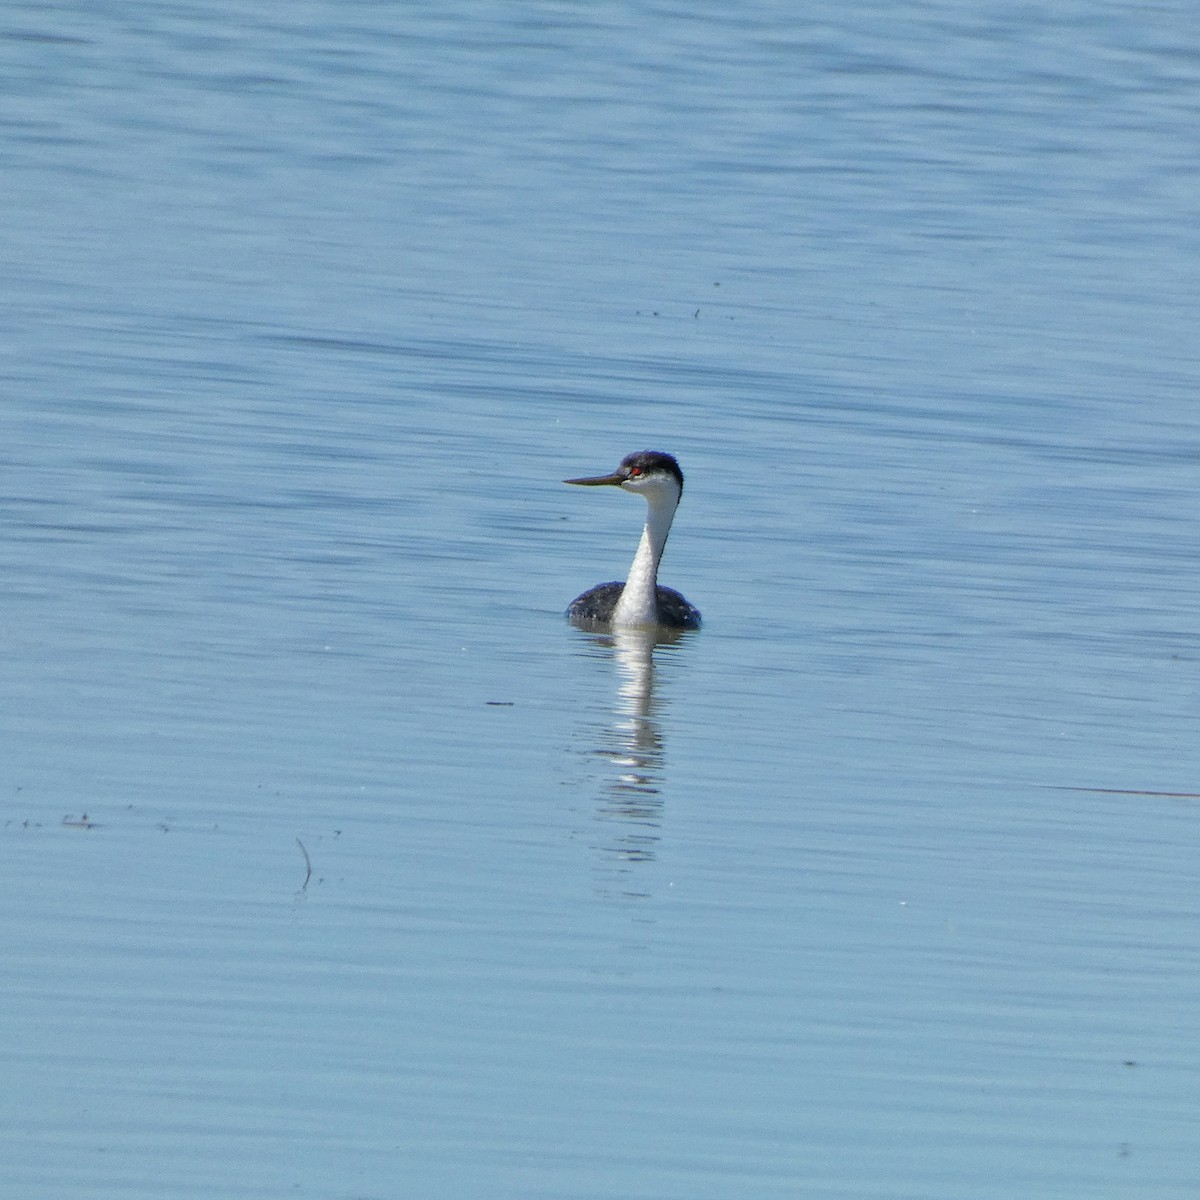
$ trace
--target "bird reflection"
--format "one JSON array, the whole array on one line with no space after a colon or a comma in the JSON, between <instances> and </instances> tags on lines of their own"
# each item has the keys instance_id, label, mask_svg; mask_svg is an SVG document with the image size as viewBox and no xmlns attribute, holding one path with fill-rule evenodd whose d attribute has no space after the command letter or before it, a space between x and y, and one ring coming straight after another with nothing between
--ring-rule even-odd
<instances>
[{"instance_id":1,"label":"bird reflection","mask_svg":"<svg viewBox=\"0 0 1200 1200\"><path fill-rule=\"evenodd\" d=\"M612 766L596 806L599 818L613 823L613 838L601 848L626 865L654 859L664 813L661 793L665 776L665 756L660 716L663 700L655 695L655 649L674 646L690 634L682 630L654 627L619 629L606 633L589 635L588 640L597 655L611 656L617 668L618 684L609 722L602 730L602 740L592 753Z\"/></svg>"}]
</instances>

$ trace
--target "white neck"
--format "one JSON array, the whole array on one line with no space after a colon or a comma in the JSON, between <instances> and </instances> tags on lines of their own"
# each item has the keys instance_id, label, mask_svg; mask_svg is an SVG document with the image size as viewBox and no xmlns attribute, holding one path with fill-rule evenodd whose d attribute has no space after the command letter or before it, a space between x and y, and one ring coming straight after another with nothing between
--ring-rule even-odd
<instances>
[{"instance_id":1,"label":"white neck","mask_svg":"<svg viewBox=\"0 0 1200 1200\"><path fill-rule=\"evenodd\" d=\"M657 572L679 499L678 490L674 487L642 492L648 504L647 520L621 596L612 617L612 624L622 626L641 626L657 624L658 619L657 596Z\"/></svg>"}]
</instances>

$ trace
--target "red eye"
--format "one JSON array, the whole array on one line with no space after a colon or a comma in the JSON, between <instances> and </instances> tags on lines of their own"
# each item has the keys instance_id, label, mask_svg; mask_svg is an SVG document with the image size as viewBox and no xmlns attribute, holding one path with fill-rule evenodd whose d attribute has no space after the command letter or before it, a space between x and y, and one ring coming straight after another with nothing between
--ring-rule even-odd
<instances>
[{"instance_id":1,"label":"red eye","mask_svg":"<svg viewBox=\"0 0 1200 1200\"><path fill-rule=\"evenodd\" d=\"M639 467L632 467L630 470L630 475L634 477L642 475L642 469Z\"/></svg>"}]
</instances>

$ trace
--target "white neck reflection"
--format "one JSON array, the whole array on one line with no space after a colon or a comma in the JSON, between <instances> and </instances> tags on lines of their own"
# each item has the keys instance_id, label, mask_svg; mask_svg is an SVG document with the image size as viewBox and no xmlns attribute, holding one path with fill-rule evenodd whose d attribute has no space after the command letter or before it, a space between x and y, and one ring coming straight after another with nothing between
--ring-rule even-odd
<instances>
[{"instance_id":1,"label":"white neck reflection","mask_svg":"<svg viewBox=\"0 0 1200 1200\"><path fill-rule=\"evenodd\" d=\"M664 705L663 697L656 693L655 649L669 648L691 635L684 631L656 627L648 628L615 628L609 633L589 635L590 655L610 652L617 671L617 686L608 721L601 729L601 740L592 752L614 768L603 784L597 804L597 816L608 825L609 834L600 846L626 872L630 864L654 859L661 833L666 764L661 717Z\"/></svg>"}]
</instances>

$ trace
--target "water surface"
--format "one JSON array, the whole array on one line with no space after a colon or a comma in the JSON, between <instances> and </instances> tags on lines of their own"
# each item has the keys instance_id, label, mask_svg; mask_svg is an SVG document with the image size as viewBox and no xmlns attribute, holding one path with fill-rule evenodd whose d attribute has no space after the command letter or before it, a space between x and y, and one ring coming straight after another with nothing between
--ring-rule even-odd
<instances>
[{"instance_id":1,"label":"water surface","mask_svg":"<svg viewBox=\"0 0 1200 1200\"><path fill-rule=\"evenodd\" d=\"M283 17L221 0L185 8L13 5L0 25L0 191L7 220L0 313L0 571L4 575L0 848L4 1185L14 1195L108 1198L208 1195L491 1197L1194 1197L1197 1124L1195 835L1199 778L1195 561L1197 181L1191 146L1200 102L1200 59L1188 8L1069 4L1041 14L992 4L644 6L302 6ZM561 487L647 446L677 453L688 482L662 576L705 612L704 630L663 645L583 635L561 619L568 599L628 565L641 516L637 499Z\"/></svg>"}]
</instances>

